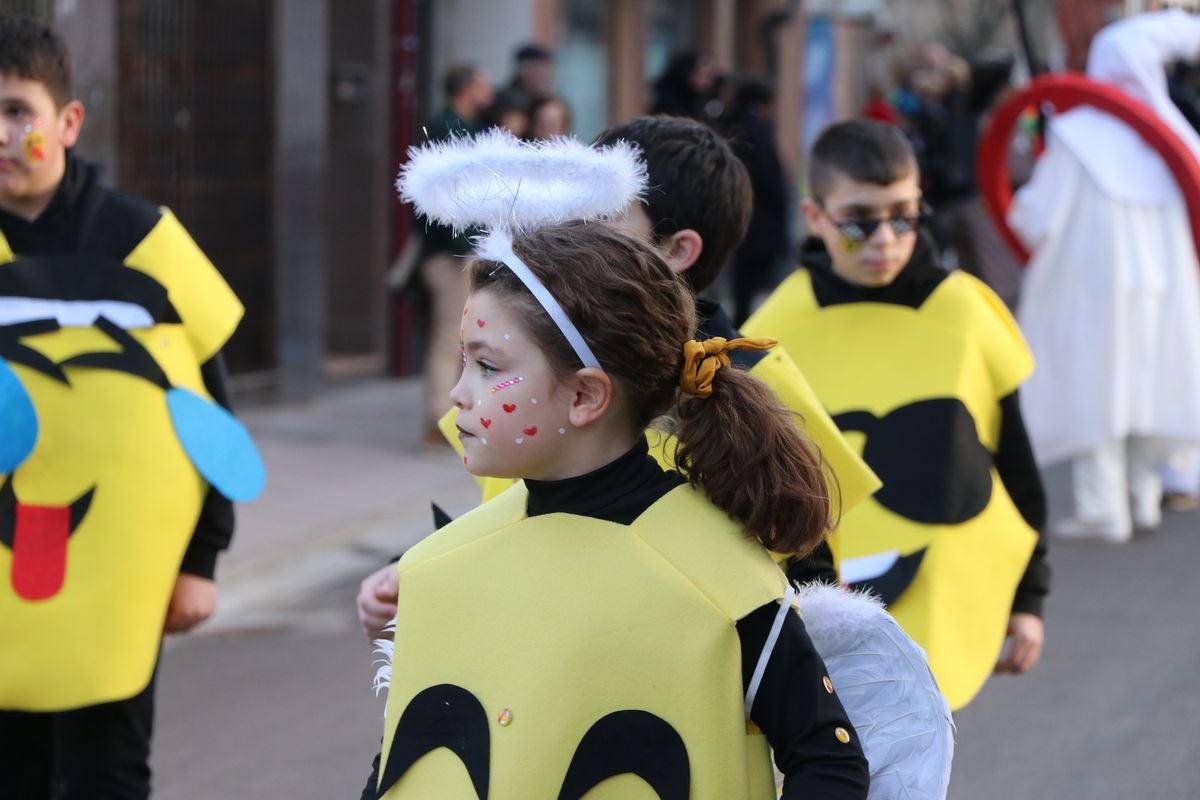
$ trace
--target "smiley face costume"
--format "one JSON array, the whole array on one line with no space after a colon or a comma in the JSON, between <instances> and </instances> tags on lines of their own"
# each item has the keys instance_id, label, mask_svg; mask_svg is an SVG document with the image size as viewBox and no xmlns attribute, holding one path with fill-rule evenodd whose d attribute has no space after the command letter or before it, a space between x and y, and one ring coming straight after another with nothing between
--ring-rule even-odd
<instances>
[{"instance_id":1,"label":"smiley face costume","mask_svg":"<svg viewBox=\"0 0 1200 800\"><path fill-rule=\"evenodd\" d=\"M776 798L766 743L786 777L784 798L866 796L866 764L856 737L798 615L779 613L784 580L769 556L675 472L662 471L642 441L623 457L591 473L565 481L526 481L445 527L406 553L399 565L400 601L382 763L363 798L622 798ZM777 616L784 619L747 721L743 697Z\"/></svg>"},{"instance_id":2,"label":"smiley face costume","mask_svg":"<svg viewBox=\"0 0 1200 800\"><path fill-rule=\"evenodd\" d=\"M212 398L223 393L221 381L209 380L215 357L241 318L242 305L172 214L95 185L95 170L71 157L59 195L38 221L23 224L5 215L7 237L0 236L0 430L0 615L0 635L7 656L0 661L0 709L47 712L69 710L134 697L147 686L156 664L168 602L180 568L210 578L217 549L227 543L232 527L231 500L257 495L263 480L261 462L243 427ZM55 233L53 242L40 238L45 229Z\"/></svg>"},{"instance_id":3,"label":"smiley face costume","mask_svg":"<svg viewBox=\"0 0 1200 800\"><path fill-rule=\"evenodd\" d=\"M878 593L901 625L928 652L930 664L953 709L969 703L993 669L1003 644L1008 617L1015 610L1039 614L1049 577L1038 532L1045 522L1044 494L1016 403L1016 390L1032 371L1033 361L1007 309L984 285L963 272L947 273L934 263L932 244L922 236L912 259L892 285L875 290L852 286L835 275L823 246L815 239L806 246L802 269L786 280L744 327L758 335L769 333L787 345L834 419L885 483L870 500L845 513L837 535L842 581Z\"/></svg>"}]
</instances>

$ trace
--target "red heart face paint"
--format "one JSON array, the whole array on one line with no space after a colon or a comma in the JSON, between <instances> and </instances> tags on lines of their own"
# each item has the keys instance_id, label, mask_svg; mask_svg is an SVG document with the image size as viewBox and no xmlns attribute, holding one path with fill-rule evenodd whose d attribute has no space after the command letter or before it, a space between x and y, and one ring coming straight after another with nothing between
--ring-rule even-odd
<instances>
[{"instance_id":1,"label":"red heart face paint","mask_svg":"<svg viewBox=\"0 0 1200 800\"><path fill-rule=\"evenodd\" d=\"M491 427L492 421L489 419L481 417L480 421L484 428L487 429Z\"/></svg>"},{"instance_id":2,"label":"red heart face paint","mask_svg":"<svg viewBox=\"0 0 1200 800\"><path fill-rule=\"evenodd\" d=\"M538 430L537 426L531 426L533 427L524 428L523 431L524 434L531 437L537 434Z\"/></svg>"},{"instance_id":3,"label":"red heart face paint","mask_svg":"<svg viewBox=\"0 0 1200 800\"><path fill-rule=\"evenodd\" d=\"M502 405L504 413L511 414L516 411L517 406L514 404L510 404L506 403Z\"/></svg>"}]
</instances>

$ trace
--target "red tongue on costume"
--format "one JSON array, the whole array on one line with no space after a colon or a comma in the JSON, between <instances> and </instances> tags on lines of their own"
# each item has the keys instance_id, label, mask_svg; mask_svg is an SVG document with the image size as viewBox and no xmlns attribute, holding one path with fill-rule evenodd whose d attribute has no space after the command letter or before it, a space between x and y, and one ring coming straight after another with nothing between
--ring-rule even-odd
<instances>
[{"instance_id":1,"label":"red tongue on costume","mask_svg":"<svg viewBox=\"0 0 1200 800\"><path fill-rule=\"evenodd\" d=\"M44 600L56 595L64 583L71 512L70 506L52 507L26 505L18 502L16 506L12 570L12 582L17 595L27 600Z\"/></svg>"}]
</instances>

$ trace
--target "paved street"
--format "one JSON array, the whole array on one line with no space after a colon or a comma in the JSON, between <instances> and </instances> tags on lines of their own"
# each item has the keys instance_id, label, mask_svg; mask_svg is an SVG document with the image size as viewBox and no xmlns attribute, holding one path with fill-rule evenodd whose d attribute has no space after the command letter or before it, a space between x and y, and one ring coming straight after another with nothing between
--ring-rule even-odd
<instances>
[{"instance_id":1,"label":"paved street","mask_svg":"<svg viewBox=\"0 0 1200 800\"><path fill-rule=\"evenodd\" d=\"M360 577L428 530L428 498L439 499L456 515L469 506L475 492L449 451L429 453L420 448L416 383L375 382L339 389L310 406L244 413L259 440L273 476L265 498L244 510L238 543L222 573L224 608L207 630L171 644L162 664L155 764L159 800L231 800L284 797L300 799L358 798L381 732L382 701L370 691L374 657L353 620L353 600ZM995 679L958 718L958 752L950 797L958 799L1182 800L1200 797L1200 679L1200 643L1194 610L1200 607L1200 583L1193 578L1200 555L1200 514L1168 515L1164 529L1123 547L1085 544L1051 545L1056 587L1049 605L1048 649L1042 664L1026 677ZM1049 475L1052 517L1065 513L1066 487L1062 469Z\"/></svg>"}]
</instances>

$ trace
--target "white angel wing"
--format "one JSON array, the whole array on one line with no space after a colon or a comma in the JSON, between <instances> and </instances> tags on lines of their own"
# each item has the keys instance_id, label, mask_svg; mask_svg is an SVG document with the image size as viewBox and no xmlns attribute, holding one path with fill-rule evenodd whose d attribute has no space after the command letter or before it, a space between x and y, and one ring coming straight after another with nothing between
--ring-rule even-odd
<instances>
[{"instance_id":1,"label":"white angel wing","mask_svg":"<svg viewBox=\"0 0 1200 800\"><path fill-rule=\"evenodd\" d=\"M929 669L924 651L910 639L876 599L866 594L850 592L837 587L814 583L800 587L796 600L810 637L826 664L837 693L862 742L870 766L870 800L944 800L948 787L954 747L954 727L949 707Z\"/></svg>"}]
</instances>

